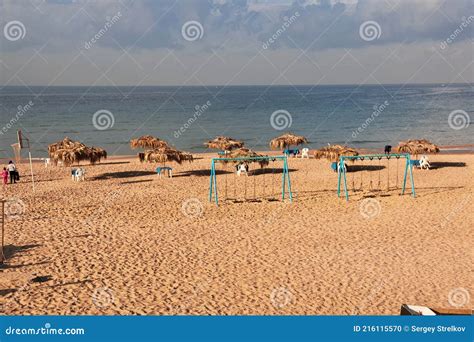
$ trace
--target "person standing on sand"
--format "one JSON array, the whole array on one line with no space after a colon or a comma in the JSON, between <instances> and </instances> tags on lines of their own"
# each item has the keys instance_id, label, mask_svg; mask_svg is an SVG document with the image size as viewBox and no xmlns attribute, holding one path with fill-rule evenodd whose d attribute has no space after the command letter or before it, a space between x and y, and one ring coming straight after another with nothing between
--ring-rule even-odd
<instances>
[{"instance_id":1,"label":"person standing on sand","mask_svg":"<svg viewBox=\"0 0 474 342\"><path fill-rule=\"evenodd\" d=\"M6 167L4 167L1 175L2 175L3 180L3 184L6 185L8 183L8 179L9 173Z\"/></svg>"},{"instance_id":2,"label":"person standing on sand","mask_svg":"<svg viewBox=\"0 0 474 342\"><path fill-rule=\"evenodd\" d=\"M16 167L14 163L10 160L7 169L8 167L8 170L10 178L10 184L15 183L16 183L16 178L17 180L16 173Z\"/></svg>"}]
</instances>

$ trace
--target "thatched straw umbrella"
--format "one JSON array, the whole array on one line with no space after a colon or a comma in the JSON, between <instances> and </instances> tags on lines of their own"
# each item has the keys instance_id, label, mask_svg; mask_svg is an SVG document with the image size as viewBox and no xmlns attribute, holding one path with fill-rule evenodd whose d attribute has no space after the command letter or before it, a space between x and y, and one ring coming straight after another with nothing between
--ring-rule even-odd
<instances>
[{"instance_id":1,"label":"thatched straw umbrella","mask_svg":"<svg viewBox=\"0 0 474 342\"><path fill-rule=\"evenodd\" d=\"M399 145L396 149L398 153L408 153L415 156L416 159L419 154L434 153L438 153L440 150L438 146L425 139L414 139L412 140L404 141L399 143Z\"/></svg>"},{"instance_id":2,"label":"thatched straw umbrella","mask_svg":"<svg viewBox=\"0 0 474 342\"><path fill-rule=\"evenodd\" d=\"M90 147L90 158L91 164L95 164L96 162L100 162L102 158L105 159L107 158L107 153L105 149L98 147Z\"/></svg>"},{"instance_id":3,"label":"thatched straw umbrella","mask_svg":"<svg viewBox=\"0 0 474 342\"><path fill-rule=\"evenodd\" d=\"M61 149L70 149L82 147L86 147L85 146L84 144L77 141L72 141L69 137L65 137L64 139L55 143L49 145L48 148L48 152L51 159L53 157L53 153Z\"/></svg>"},{"instance_id":4,"label":"thatched straw umbrella","mask_svg":"<svg viewBox=\"0 0 474 342\"><path fill-rule=\"evenodd\" d=\"M303 144L308 143L308 141L306 137L302 136L298 136L290 133L287 133L271 140L270 143L270 147L273 149L284 149L289 147L290 146L295 145L295 146Z\"/></svg>"},{"instance_id":5,"label":"thatched straw umbrella","mask_svg":"<svg viewBox=\"0 0 474 342\"><path fill-rule=\"evenodd\" d=\"M246 158L263 157L267 157L264 155L262 155L255 152L247 148L241 148L233 150L224 158ZM254 162L258 163L261 167L263 167L269 164L269 161L264 159L265 160L257 160L247 159L249 160L242 159L244 160L237 161L233 161L233 163L237 164L242 162L249 163ZM223 162L225 163L230 162L225 160Z\"/></svg>"},{"instance_id":6,"label":"thatched straw umbrella","mask_svg":"<svg viewBox=\"0 0 474 342\"><path fill-rule=\"evenodd\" d=\"M168 143L165 141L150 135L145 135L135 139L130 140L130 145L132 149L142 148L147 149L156 149L161 148L168 147Z\"/></svg>"},{"instance_id":7,"label":"thatched straw umbrella","mask_svg":"<svg viewBox=\"0 0 474 342\"><path fill-rule=\"evenodd\" d=\"M217 136L216 138L205 143L203 144L208 148L217 149L226 151L230 151L237 148L241 148L244 146L244 142L228 137L222 136Z\"/></svg>"},{"instance_id":8,"label":"thatched straw umbrella","mask_svg":"<svg viewBox=\"0 0 474 342\"><path fill-rule=\"evenodd\" d=\"M345 146L339 145L329 145L315 151L314 154L315 158L319 159L321 158L325 158L331 161L332 162L338 162L340 156L355 156L359 155L358 151L356 149Z\"/></svg>"},{"instance_id":9,"label":"thatched straw umbrella","mask_svg":"<svg viewBox=\"0 0 474 342\"><path fill-rule=\"evenodd\" d=\"M61 141L52 144L48 146L48 152L49 156L53 161L56 166L59 161L62 161L65 166L69 166L73 164L78 163L82 161L89 161L92 165L104 158L107 158L107 153L104 149L97 147L89 147L84 144L80 142L71 140L70 138L66 137Z\"/></svg>"},{"instance_id":10,"label":"thatched straw umbrella","mask_svg":"<svg viewBox=\"0 0 474 342\"><path fill-rule=\"evenodd\" d=\"M176 163L180 164L185 161L191 162L193 161L193 157L191 154L177 150L168 146L167 147L159 148L153 150L149 150L145 151L145 161L152 162L157 162L165 164L166 162L171 161L178 162Z\"/></svg>"},{"instance_id":11,"label":"thatched straw umbrella","mask_svg":"<svg viewBox=\"0 0 474 342\"><path fill-rule=\"evenodd\" d=\"M82 161L88 161L92 164L99 162L103 158L107 158L107 152L101 148L82 146L70 148L65 148L59 149L52 153L51 157L56 165L58 161L62 161L65 166L69 166Z\"/></svg>"}]
</instances>

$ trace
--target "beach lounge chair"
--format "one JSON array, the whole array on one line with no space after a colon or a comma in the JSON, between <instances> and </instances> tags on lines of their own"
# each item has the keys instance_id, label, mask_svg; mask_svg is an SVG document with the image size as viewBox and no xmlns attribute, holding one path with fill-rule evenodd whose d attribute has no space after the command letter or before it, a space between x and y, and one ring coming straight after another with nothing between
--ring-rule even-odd
<instances>
[{"instance_id":1,"label":"beach lounge chair","mask_svg":"<svg viewBox=\"0 0 474 342\"><path fill-rule=\"evenodd\" d=\"M424 155L420 158L420 162L419 165L420 169L424 169L428 170L430 168L430 164L429 161L428 156Z\"/></svg>"},{"instance_id":2,"label":"beach lounge chair","mask_svg":"<svg viewBox=\"0 0 474 342\"><path fill-rule=\"evenodd\" d=\"M410 160L409 163L410 167L412 167L412 168L416 166L416 167L420 167L420 160Z\"/></svg>"},{"instance_id":3,"label":"beach lounge chair","mask_svg":"<svg viewBox=\"0 0 474 342\"><path fill-rule=\"evenodd\" d=\"M84 181L85 179L86 170L83 168L79 168L75 169L71 169L71 176L73 181Z\"/></svg>"},{"instance_id":4,"label":"beach lounge chair","mask_svg":"<svg viewBox=\"0 0 474 342\"><path fill-rule=\"evenodd\" d=\"M162 177L162 173L167 172L169 178L172 178L172 169L171 167L161 166L162 167L157 167L155 171L159 176L160 179Z\"/></svg>"},{"instance_id":5,"label":"beach lounge chair","mask_svg":"<svg viewBox=\"0 0 474 342\"><path fill-rule=\"evenodd\" d=\"M427 169L427 171L430 167L430 165L428 157L425 155L426 156L422 156L419 160L410 160L410 166L413 167L417 167L421 169Z\"/></svg>"},{"instance_id":6,"label":"beach lounge chair","mask_svg":"<svg viewBox=\"0 0 474 342\"><path fill-rule=\"evenodd\" d=\"M301 152L301 156L302 160L304 158L308 158L309 160L309 148L303 148Z\"/></svg>"},{"instance_id":7,"label":"beach lounge chair","mask_svg":"<svg viewBox=\"0 0 474 342\"><path fill-rule=\"evenodd\" d=\"M50 165L50 158L41 158L41 160L43 160L46 168L47 167Z\"/></svg>"},{"instance_id":8,"label":"beach lounge chair","mask_svg":"<svg viewBox=\"0 0 474 342\"><path fill-rule=\"evenodd\" d=\"M241 163L236 166L237 171L237 175L239 176L243 173L245 173L246 176L248 176L248 164L244 163Z\"/></svg>"},{"instance_id":9,"label":"beach lounge chair","mask_svg":"<svg viewBox=\"0 0 474 342\"><path fill-rule=\"evenodd\" d=\"M283 154L287 156L292 155L295 157L300 153L299 149L285 149L283 152Z\"/></svg>"}]
</instances>

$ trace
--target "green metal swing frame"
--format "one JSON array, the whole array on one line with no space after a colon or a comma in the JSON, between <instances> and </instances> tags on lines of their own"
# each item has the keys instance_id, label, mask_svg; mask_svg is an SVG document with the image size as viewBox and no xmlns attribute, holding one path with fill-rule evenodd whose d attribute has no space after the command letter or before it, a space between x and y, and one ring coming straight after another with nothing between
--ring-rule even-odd
<instances>
[{"instance_id":1,"label":"green metal swing frame","mask_svg":"<svg viewBox=\"0 0 474 342\"><path fill-rule=\"evenodd\" d=\"M345 160L366 160L364 159L373 160L375 159L380 160L385 159L389 160L393 158L398 158L396 159L404 158L406 162L405 166L403 182L401 195L404 195L406 186L407 176L409 172L411 184L411 194L414 199L416 196L415 187L412 168L411 163L411 158L409 154L405 153L402 154L372 154L368 155L348 156L340 156L339 161L337 166L338 176L338 180L337 193L338 197L341 197L341 181L343 180L344 191L346 200L349 201L349 196L347 184L346 173L346 169L343 167Z\"/></svg>"},{"instance_id":2,"label":"green metal swing frame","mask_svg":"<svg viewBox=\"0 0 474 342\"><path fill-rule=\"evenodd\" d=\"M219 205L217 183L216 170L215 166L216 162L231 161L239 161L246 162L266 160L271 161L279 160L283 161L282 184L282 191L281 196L284 201L286 192L288 192L288 197L290 202L293 202L293 196L291 188L291 181L289 173L288 164L288 158L285 156L263 156L261 157L249 157L227 158L212 158L211 163L211 169L209 191L209 202L214 201L216 205Z\"/></svg>"}]
</instances>

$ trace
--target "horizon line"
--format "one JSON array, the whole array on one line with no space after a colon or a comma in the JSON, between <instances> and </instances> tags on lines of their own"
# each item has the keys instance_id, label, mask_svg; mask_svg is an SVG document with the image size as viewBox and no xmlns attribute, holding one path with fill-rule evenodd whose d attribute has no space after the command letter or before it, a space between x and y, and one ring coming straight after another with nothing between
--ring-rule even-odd
<instances>
[{"instance_id":1,"label":"horizon line","mask_svg":"<svg viewBox=\"0 0 474 342\"><path fill-rule=\"evenodd\" d=\"M175 85L171 84L167 85L136 85L132 84L128 85L76 85L72 84L68 85L45 85L41 84L27 85L0 85L0 89L8 87L45 87L49 88L60 87L87 87L91 88L108 87L133 87L137 88L152 87L214 87L248 87L252 86L281 87L291 87L310 86L314 87L323 86L392 86L400 85L404 86L411 85L467 85L474 86L474 80L471 82L436 82L428 83L424 82L416 83L367 83L363 84L351 83L336 83L332 84L328 83L322 84L235 84L231 85L221 84L195 85Z\"/></svg>"}]
</instances>

